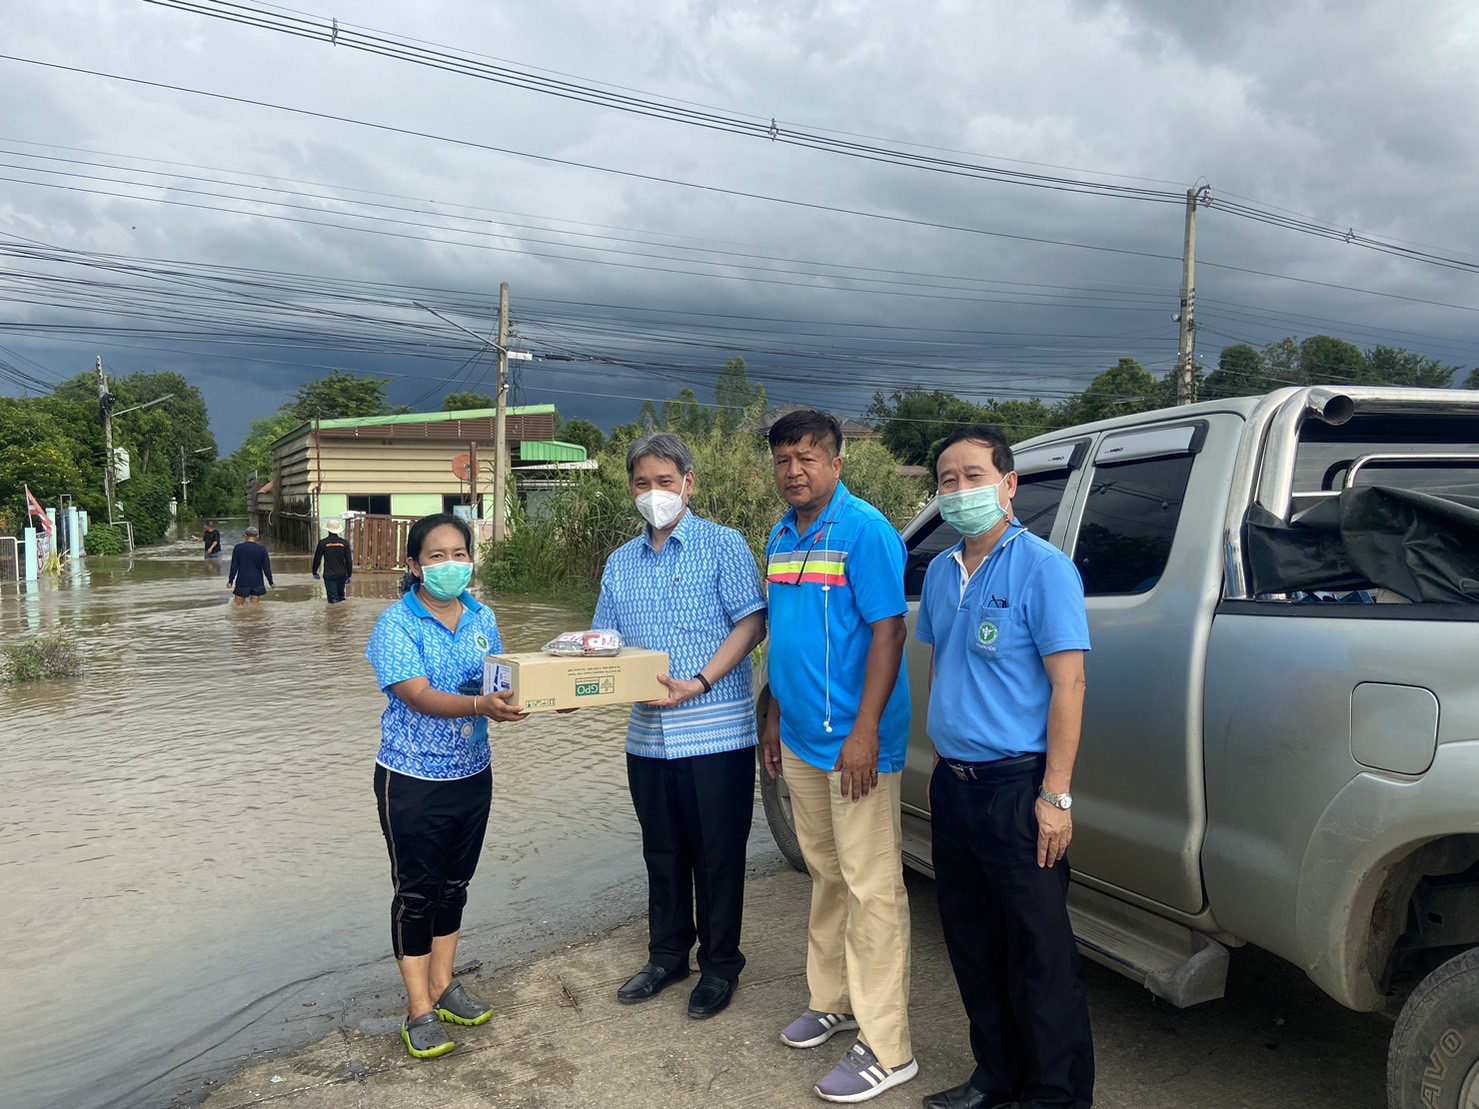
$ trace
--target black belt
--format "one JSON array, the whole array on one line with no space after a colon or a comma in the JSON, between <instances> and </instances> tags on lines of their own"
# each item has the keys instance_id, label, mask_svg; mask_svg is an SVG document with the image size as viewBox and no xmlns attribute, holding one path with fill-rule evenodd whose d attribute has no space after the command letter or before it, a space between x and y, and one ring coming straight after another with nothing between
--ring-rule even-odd
<instances>
[{"instance_id":1,"label":"black belt","mask_svg":"<svg viewBox=\"0 0 1479 1109\"><path fill-rule=\"evenodd\" d=\"M958 778L963 781L987 780L1024 773L1045 765L1046 758L1045 754L1030 754L985 762L965 762L946 759L941 759Z\"/></svg>"}]
</instances>

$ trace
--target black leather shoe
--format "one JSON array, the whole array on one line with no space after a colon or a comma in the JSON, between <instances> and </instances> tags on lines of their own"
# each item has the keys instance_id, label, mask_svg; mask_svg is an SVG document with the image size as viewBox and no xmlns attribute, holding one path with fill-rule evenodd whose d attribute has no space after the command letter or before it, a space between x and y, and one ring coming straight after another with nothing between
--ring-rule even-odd
<instances>
[{"instance_id":1,"label":"black leather shoe","mask_svg":"<svg viewBox=\"0 0 1479 1109\"><path fill-rule=\"evenodd\" d=\"M736 984L729 980L703 974L691 994L688 1009L689 1017L695 1019L705 1019L715 1016L727 1008L732 998Z\"/></svg>"},{"instance_id":2,"label":"black leather shoe","mask_svg":"<svg viewBox=\"0 0 1479 1109\"><path fill-rule=\"evenodd\" d=\"M988 1106L984 1094L977 1090L968 1081L958 1086L923 1097L923 1109L1017 1109L1017 1103L994 1103Z\"/></svg>"},{"instance_id":3,"label":"black leather shoe","mask_svg":"<svg viewBox=\"0 0 1479 1109\"><path fill-rule=\"evenodd\" d=\"M649 963L617 991L617 998L619 1002L630 1004L646 1001L654 997L670 984L687 978L691 972L689 967L685 966L680 970L672 971Z\"/></svg>"}]
</instances>

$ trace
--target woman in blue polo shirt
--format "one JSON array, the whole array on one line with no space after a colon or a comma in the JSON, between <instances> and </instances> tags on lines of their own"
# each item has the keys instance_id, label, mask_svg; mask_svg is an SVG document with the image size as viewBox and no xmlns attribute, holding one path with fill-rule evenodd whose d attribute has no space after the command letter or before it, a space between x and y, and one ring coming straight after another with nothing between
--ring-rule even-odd
<instances>
[{"instance_id":1,"label":"woman in blue polo shirt","mask_svg":"<svg viewBox=\"0 0 1479 1109\"><path fill-rule=\"evenodd\" d=\"M401 1035L411 1056L426 1059L449 1053L456 1045L441 1029L441 1022L477 1026L489 1020L493 1010L472 999L452 977L468 885L480 856L490 808L492 776L487 722L525 719L503 696L482 694L483 656L503 650L496 617L466 591L472 577L472 535L466 523L453 515L437 514L416 521L407 539L408 588L403 598L379 617L366 652L387 699L374 783L381 825L390 855L394 893L391 908L392 942L409 1001Z\"/></svg>"}]
</instances>

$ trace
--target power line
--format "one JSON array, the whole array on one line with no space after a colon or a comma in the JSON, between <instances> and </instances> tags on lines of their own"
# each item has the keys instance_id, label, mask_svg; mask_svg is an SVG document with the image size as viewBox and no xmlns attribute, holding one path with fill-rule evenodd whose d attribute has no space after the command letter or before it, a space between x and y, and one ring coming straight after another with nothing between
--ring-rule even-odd
<instances>
[{"instance_id":1,"label":"power line","mask_svg":"<svg viewBox=\"0 0 1479 1109\"><path fill-rule=\"evenodd\" d=\"M0 60L8 61L212 99L361 127L407 137L418 138L556 165L604 173L625 178L840 215L847 215L896 224L1128 256L1177 261L1178 256L1004 232L800 200L693 182L494 146L489 144L296 107L83 68L0 53Z\"/></svg>"},{"instance_id":2,"label":"power line","mask_svg":"<svg viewBox=\"0 0 1479 1109\"><path fill-rule=\"evenodd\" d=\"M951 175L1039 188L1162 203L1180 203L1182 192L1014 170L999 166L913 153L897 145L875 142L861 143L816 130L781 127L773 117L768 125L761 118L696 107L650 93L638 94L565 76L551 77L542 72L442 46L427 50L422 40L411 40L323 17L309 17L222 0L209 4L188 0L146 0L155 5L369 53L447 72L641 116L862 159ZM1327 225L1274 208L1219 198L1207 204L1241 218L1450 269L1479 272L1479 263L1356 231Z\"/></svg>"},{"instance_id":3,"label":"power line","mask_svg":"<svg viewBox=\"0 0 1479 1109\"><path fill-rule=\"evenodd\" d=\"M555 77L511 64L492 62L447 46L432 51L400 37L374 33L337 20L299 17L221 0L211 6L187 0L147 0L156 5L368 53L447 72L640 116L861 159L954 175L1061 191L1096 194L1163 203L1180 201L1182 193L1025 171L910 152L898 146L857 142L819 131L802 129L712 109L701 109L649 94L637 95L579 80Z\"/></svg>"}]
</instances>

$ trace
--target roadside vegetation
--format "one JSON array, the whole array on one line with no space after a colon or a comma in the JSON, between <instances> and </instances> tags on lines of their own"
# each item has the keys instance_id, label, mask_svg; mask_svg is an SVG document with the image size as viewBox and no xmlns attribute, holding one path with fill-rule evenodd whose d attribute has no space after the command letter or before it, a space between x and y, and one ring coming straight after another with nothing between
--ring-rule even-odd
<instances>
[{"instance_id":1,"label":"roadside vegetation","mask_svg":"<svg viewBox=\"0 0 1479 1109\"><path fill-rule=\"evenodd\" d=\"M639 433L659 428L683 434L695 457L696 487L690 506L698 515L742 532L758 560L763 559L767 535L788 508L775 490L770 452L763 437L751 431L730 431L717 426L695 432L680 420L672 427L660 419L654 425L632 425L618 430L596 455L600 469L579 474L575 482L515 522L509 538L500 549L490 548L483 561L482 581L495 592L544 594L586 604L594 601L604 563L611 552L641 532L645 525L635 508L626 477L626 452ZM844 452L843 481L854 494L870 502L899 526L909 521L927 499L931 486L923 478L901 474L898 461L880 442L849 442Z\"/></svg>"},{"instance_id":2,"label":"roadside vegetation","mask_svg":"<svg viewBox=\"0 0 1479 1109\"><path fill-rule=\"evenodd\" d=\"M140 545L158 542L170 533L169 502L188 478L188 504L179 504L179 521L237 516L245 512L248 493L273 475L272 445L280 436L311 420L386 415L411 411L389 402L382 379L337 371L303 385L274 413L254 422L236 453L219 459L203 395L178 373L140 371L110 381L115 448L127 452L129 478L114 485L115 496ZM621 486L625 467L608 464L638 432L661 427L686 435L697 448L718 436L733 442L715 445L700 470L699 512L725 508L730 521L750 535L747 511L768 518L775 501L748 499L750 460L743 450L756 445L746 431L771 403L762 387L749 385L743 359L733 358L719 371L710 408L688 388L664 403L647 402L638 420L605 435L595 423L579 418L559 423L558 438L584 446L604 463L601 479L582 478L554 506L572 536L601 535L567 550L562 541L541 554L517 546L551 538L537 535L517 540L488 567L493 579L510 582L587 577L624 520L635 534L636 516L622 502L607 504L595 494ZM962 395L905 383L891 393L878 392L860 416L898 463L928 466L934 444L964 423L1000 423L1014 442L1074 424L1170 406L1176 398L1172 375L1156 376L1132 358L1120 358L1077 393L1053 388L1050 397L993 398L992 377L983 370ZM96 375L84 372L37 397L0 397L0 535L18 535L26 524L25 487L44 505L56 505L67 495L96 522L111 518L103 497L104 446ZM1387 385L1479 388L1479 368L1467 371L1421 353L1377 345L1367 350L1328 335L1283 339L1258 349L1241 343L1221 349L1216 369L1195 369L1195 394L1202 399L1258 394L1289 385ZM907 481L897 490L881 478L890 463L870 447L849 459L848 483L894 518L914 493ZM444 410L492 407L491 396L462 392L443 397ZM709 501L710 496L736 494L734 501ZM855 394L832 407L860 403Z\"/></svg>"},{"instance_id":3,"label":"roadside vegetation","mask_svg":"<svg viewBox=\"0 0 1479 1109\"><path fill-rule=\"evenodd\" d=\"M76 640L66 628L35 636L25 641L0 647L0 677L13 684L79 676L82 672L82 655Z\"/></svg>"},{"instance_id":4,"label":"roadside vegetation","mask_svg":"<svg viewBox=\"0 0 1479 1109\"><path fill-rule=\"evenodd\" d=\"M126 534L123 528L105 524L92 523L84 537L85 553L89 556L108 556L123 554L126 548Z\"/></svg>"}]
</instances>

